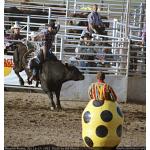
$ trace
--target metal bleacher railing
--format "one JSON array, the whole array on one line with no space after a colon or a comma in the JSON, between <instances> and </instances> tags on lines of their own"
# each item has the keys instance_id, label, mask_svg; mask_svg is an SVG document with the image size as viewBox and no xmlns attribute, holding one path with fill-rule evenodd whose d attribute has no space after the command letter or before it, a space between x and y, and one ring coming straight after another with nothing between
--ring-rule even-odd
<instances>
[{"instance_id":1,"label":"metal bleacher railing","mask_svg":"<svg viewBox=\"0 0 150 150\"><path fill-rule=\"evenodd\" d=\"M88 72L94 73L98 70L103 70L109 74L118 75L145 75L146 69L146 54L145 47L138 44L135 44L138 50L131 50L130 40L137 42L141 42L141 37L139 37L139 33L141 32L143 25L145 21L142 16L145 15L143 8L144 3L137 3L131 4L132 8L130 12L131 16L130 21L130 25L127 25L127 21L124 18L126 12L122 12L122 10L126 11L125 10L126 5L119 4L122 2L116 4L113 0L109 3L108 0L104 3L101 2L97 4L100 5L102 9L101 14L107 16L109 20L102 20L110 23L110 28L106 29L108 31L108 41L101 41L102 35L94 35L93 42L95 42L95 46L89 47L96 50L101 49L108 48L106 47L102 47L100 43L108 42L113 46L109 47L113 54L98 54L96 53L90 54L87 53L83 55L98 55L104 57L108 55L116 59L110 61L104 60L101 62L102 66L90 67L86 67L80 66L80 62L84 61L87 62L86 60L74 59L74 63L85 73L90 73ZM27 40L31 31L31 27L36 27L43 28L45 24L38 22L31 22L31 19L35 18L38 19L43 19L47 20L47 24L53 18L61 24L60 32L57 34L54 45L54 52L60 60L65 61L72 61L71 58L81 55L83 53L75 53L75 48L80 48L81 46L79 44L80 34L68 33L68 29L77 30L82 30L87 27L81 26L71 25L67 25L67 21L72 19L77 22L81 21L87 21L86 17L81 19L82 18L69 17L68 14L78 12L90 12L90 10L82 9L89 7L92 3L88 2L70 1L60 1L54 5L63 6L63 8L57 7L51 7L49 6L55 3L39 3L35 2L35 4L39 4L37 6L33 5L33 2L28 4L29 5L23 4L13 4L19 8L35 9L49 12L47 16L39 15L24 15L24 16L16 14L10 14L6 13L4 14L5 18L10 17L14 17L27 18L25 22L19 22L22 27L21 33L27 36ZM63 11L66 13L62 15L56 15L52 14L57 10ZM5 19L4 25L12 25L13 22L8 21ZM125 31L127 27L129 31L128 38L127 40L125 36ZM11 3L5 3L5 7L11 7L14 5ZM100 61L96 59L94 60L90 60L98 64ZM107 67L103 64L107 64L108 62L111 66ZM141 8L138 12L137 8ZM115 17L116 19L112 19ZM9 31L6 33L10 33Z\"/></svg>"}]
</instances>

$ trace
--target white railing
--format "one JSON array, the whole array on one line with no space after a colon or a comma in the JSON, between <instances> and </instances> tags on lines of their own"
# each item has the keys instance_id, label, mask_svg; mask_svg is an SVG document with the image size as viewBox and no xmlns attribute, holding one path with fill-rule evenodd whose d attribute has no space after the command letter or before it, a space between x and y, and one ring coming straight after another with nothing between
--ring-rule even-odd
<instances>
[{"instance_id":1,"label":"white railing","mask_svg":"<svg viewBox=\"0 0 150 150\"><path fill-rule=\"evenodd\" d=\"M72 55L74 54L64 52L64 49L69 48L74 48L79 45L78 44L80 36L81 35L77 34L79 36L73 36L76 34L68 35L68 30L71 29L77 30L81 30L85 29L85 27L73 26L67 25L67 21L71 19L73 19L77 21L87 21L87 19L71 17L68 17L68 14L72 12L89 12L89 10L81 10L82 5L83 6L85 7L90 5L90 6L94 3L84 2L79 2L78 0L72 1L66 0L64 4L60 6L65 6L65 8L55 8L53 9L62 10L66 12L65 16L52 15L53 8L49 7L50 4L46 4L37 3L41 5L39 6L28 5L24 5L24 7L31 9L35 8L41 10L47 11L49 15L45 16L36 15L24 16L12 14L5 14L6 17L17 17L28 18L26 22L20 22L21 26L23 27L21 31L22 33L27 35L27 40L28 38L29 33L31 33L30 28L33 27L40 27L45 25L38 22L33 23L32 24L31 19L45 19L48 23L51 19L55 19L60 22L61 22L61 26L60 31L61 36L57 35L55 41L55 52L58 56L59 53L59 57L62 61L65 55L66 56ZM131 6L137 6L133 9L129 9L131 10L130 14L132 15L130 21L133 25L127 25L127 21L122 18L122 19L118 18L118 20L113 20L111 19L107 20L110 24L109 35L107 36L97 35L93 35L96 39L100 39L104 37L106 37L110 40L111 38L111 42L112 46L111 49L115 58L120 57L122 58L119 64L119 60L114 60L117 62L109 62L116 65L115 67L117 68L125 66L125 61L126 63L126 73L127 75L130 70L128 70L128 69L131 63L129 58L133 58L134 56L130 56L130 45L128 40L128 42L124 40L125 34L125 29L127 26L129 31L128 38L129 38L133 40L137 40L141 41L141 37L139 37L139 32L141 32L141 24L143 24L142 15L144 16L146 14L140 14L140 12L141 12L145 13L144 12L140 6L140 11L137 11L137 7L139 7L139 3L135 3L137 4L131 4ZM120 5L121 1L119 2L115 2L112 0L111 2L105 1L105 3L98 3L98 5L103 5L103 9L100 14L105 14L109 17L116 16L121 16L126 14L126 11L125 13L119 10L123 9L126 10L126 8L121 8L124 7ZM144 66L146 65L142 63L144 62L145 64L145 53L143 49L143 55L142 53L141 59L137 58L138 60L137 64L141 63L143 67ZM10 25L12 22L5 21L5 24ZM6 7L12 6L14 5L9 4L5 4ZM124 46L127 48L128 52L123 50ZM74 42L73 44L66 44L66 42ZM18 6L22 7L18 4L15 4L15 6L20 7ZM59 47L61 51L57 52L57 50ZM126 55L126 58L124 60L123 55ZM123 42L120 47L119 45L121 45L117 43L120 43ZM120 20L124 21L120 23ZM24 29L27 27L26 31ZM139 57L138 55L134 57ZM105 42L109 42L107 41L102 41ZM101 46L101 48L105 48L103 47ZM117 73L120 71L116 71ZM79 59L78 62L80 61ZM71 40L72 37L72 41Z\"/></svg>"}]
</instances>

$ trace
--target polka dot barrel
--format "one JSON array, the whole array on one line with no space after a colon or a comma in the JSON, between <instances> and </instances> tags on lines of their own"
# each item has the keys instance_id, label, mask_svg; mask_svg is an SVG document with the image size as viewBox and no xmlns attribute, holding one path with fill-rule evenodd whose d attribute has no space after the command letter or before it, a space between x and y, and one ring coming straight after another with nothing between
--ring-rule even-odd
<instances>
[{"instance_id":1,"label":"polka dot barrel","mask_svg":"<svg viewBox=\"0 0 150 150\"><path fill-rule=\"evenodd\" d=\"M112 147L112 148L117 146L120 143L122 134L123 116L123 114L119 107L119 105L115 102L107 100L103 101L99 100L90 100L88 104L84 110L82 114L82 136L83 140L87 147Z\"/></svg>"}]
</instances>

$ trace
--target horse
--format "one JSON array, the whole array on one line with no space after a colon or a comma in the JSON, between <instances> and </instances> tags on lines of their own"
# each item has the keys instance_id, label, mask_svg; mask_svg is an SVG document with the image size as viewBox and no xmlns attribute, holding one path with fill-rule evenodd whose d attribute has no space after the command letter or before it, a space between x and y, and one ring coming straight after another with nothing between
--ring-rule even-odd
<instances>
[{"instance_id":1,"label":"horse","mask_svg":"<svg viewBox=\"0 0 150 150\"><path fill-rule=\"evenodd\" d=\"M21 77L19 73L23 71L24 69L28 77L28 81L29 81L29 77L31 77L31 75L32 75L30 71L27 67L27 62L26 64L27 57L25 61L25 57L32 53L34 51L32 50L28 51L28 49L26 45L24 43L20 42L15 42L11 44L5 48L4 53L7 54L8 50L10 50L14 52L13 55L13 62L14 64L13 69L15 73L19 79L19 82L22 87L24 85L24 81L22 77ZM36 86L38 86L38 83L36 83Z\"/></svg>"}]
</instances>

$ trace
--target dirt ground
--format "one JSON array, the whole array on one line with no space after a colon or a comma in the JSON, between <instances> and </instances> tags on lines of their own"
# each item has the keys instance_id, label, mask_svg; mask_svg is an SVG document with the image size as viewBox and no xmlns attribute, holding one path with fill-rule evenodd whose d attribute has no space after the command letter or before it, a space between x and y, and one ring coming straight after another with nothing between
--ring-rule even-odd
<instances>
[{"instance_id":1,"label":"dirt ground","mask_svg":"<svg viewBox=\"0 0 150 150\"><path fill-rule=\"evenodd\" d=\"M5 132L4 137L4 145L8 147L9 146L13 147L16 146L29 146L44 145L53 144L57 146L73 146L75 147L84 146L81 135L81 114L87 103L88 102L68 101L61 101L62 106L63 110L59 112L54 111L50 111L49 101L46 94L29 93L13 92L5 92L5 116L4 123L5 127L4 132ZM123 135L122 140L119 146L145 146L146 140L145 131L146 133L146 108L144 105L128 104L120 104L125 117L125 121L123 129Z\"/></svg>"}]
</instances>

